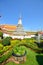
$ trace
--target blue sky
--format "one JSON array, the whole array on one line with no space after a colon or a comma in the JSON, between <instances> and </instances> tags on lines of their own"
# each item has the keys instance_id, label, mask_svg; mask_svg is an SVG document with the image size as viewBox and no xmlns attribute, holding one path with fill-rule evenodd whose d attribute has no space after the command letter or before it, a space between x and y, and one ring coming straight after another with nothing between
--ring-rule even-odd
<instances>
[{"instance_id":1,"label":"blue sky","mask_svg":"<svg viewBox=\"0 0 43 65\"><path fill-rule=\"evenodd\" d=\"M20 18L20 12L22 17L22 22L25 30L41 30L42 29L43 31L43 0L0 0L0 14L2 17L0 19L0 24L8 24L17 25L18 21L19 16Z\"/></svg>"}]
</instances>

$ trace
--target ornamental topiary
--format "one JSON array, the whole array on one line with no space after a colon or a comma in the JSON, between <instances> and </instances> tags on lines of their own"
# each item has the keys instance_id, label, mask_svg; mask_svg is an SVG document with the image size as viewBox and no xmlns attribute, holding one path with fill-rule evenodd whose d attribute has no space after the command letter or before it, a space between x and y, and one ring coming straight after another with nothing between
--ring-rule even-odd
<instances>
[{"instance_id":1,"label":"ornamental topiary","mask_svg":"<svg viewBox=\"0 0 43 65\"><path fill-rule=\"evenodd\" d=\"M13 53L17 55L21 55L19 56L23 55L24 55L24 54L26 50L27 49L23 46L17 47L19 46L15 46L13 49Z\"/></svg>"}]
</instances>

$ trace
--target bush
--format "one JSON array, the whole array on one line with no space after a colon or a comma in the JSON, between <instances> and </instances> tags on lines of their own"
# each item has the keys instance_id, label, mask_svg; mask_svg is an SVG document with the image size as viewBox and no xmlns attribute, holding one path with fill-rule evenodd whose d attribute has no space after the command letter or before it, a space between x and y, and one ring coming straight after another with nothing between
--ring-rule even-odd
<instances>
[{"instance_id":1,"label":"bush","mask_svg":"<svg viewBox=\"0 0 43 65\"><path fill-rule=\"evenodd\" d=\"M3 50L0 50L0 55L4 54L3 53Z\"/></svg>"},{"instance_id":2,"label":"bush","mask_svg":"<svg viewBox=\"0 0 43 65\"><path fill-rule=\"evenodd\" d=\"M10 45L10 40L13 38L9 37L7 37L3 39L2 43L4 46L9 45Z\"/></svg>"},{"instance_id":3,"label":"bush","mask_svg":"<svg viewBox=\"0 0 43 65\"><path fill-rule=\"evenodd\" d=\"M8 46L4 46L3 49L3 51L7 51L9 47Z\"/></svg>"},{"instance_id":4,"label":"bush","mask_svg":"<svg viewBox=\"0 0 43 65\"><path fill-rule=\"evenodd\" d=\"M20 47L16 46L13 48L13 50L14 54L21 55L23 55L24 54L26 50L24 46L18 46Z\"/></svg>"},{"instance_id":5,"label":"bush","mask_svg":"<svg viewBox=\"0 0 43 65\"><path fill-rule=\"evenodd\" d=\"M0 45L0 50L4 49L3 48L3 45L1 43Z\"/></svg>"},{"instance_id":6,"label":"bush","mask_svg":"<svg viewBox=\"0 0 43 65\"><path fill-rule=\"evenodd\" d=\"M16 45L20 43L20 40L12 40L10 41L11 45L12 46Z\"/></svg>"}]
</instances>

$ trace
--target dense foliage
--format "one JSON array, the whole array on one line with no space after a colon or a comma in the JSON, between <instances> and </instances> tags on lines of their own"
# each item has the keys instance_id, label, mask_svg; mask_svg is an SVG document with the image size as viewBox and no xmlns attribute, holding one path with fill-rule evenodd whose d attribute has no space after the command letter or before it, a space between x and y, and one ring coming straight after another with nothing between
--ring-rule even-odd
<instances>
[{"instance_id":1,"label":"dense foliage","mask_svg":"<svg viewBox=\"0 0 43 65\"><path fill-rule=\"evenodd\" d=\"M4 49L3 48L3 46L0 42L0 50Z\"/></svg>"},{"instance_id":2,"label":"dense foliage","mask_svg":"<svg viewBox=\"0 0 43 65\"><path fill-rule=\"evenodd\" d=\"M4 33L0 32L0 36L3 40L3 34Z\"/></svg>"},{"instance_id":3,"label":"dense foliage","mask_svg":"<svg viewBox=\"0 0 43 65\"><path fill-rule=\"evenodd\" d=\"M13 52L17 55L23 55L25 53L26 49L24 46L20 46L20 47L17 46L13 48Z\"/></svg>"},{"instance_id":4,"label":"dense foliage","mask_svg":"<svg viewBox=\"0 0 43 65\"><path fill-rule=\"evenodd\" d=\"M9 37L7 37L3 39L2 43L4 46L9 45L10 45L10 40L13 38Z\"/></svg>"},{"instance_id":5,"label":"dense foliage","mask_svg":"<svg viewBox=\"0 0 43 65\"><path fill-rule=\"evenodd\" d=\"M5 60L9 58L12 54L12 50L10 50L7 54L1 56L3 57L0 57L0 63L4 62Z\"/></svg>"}]
</instances>

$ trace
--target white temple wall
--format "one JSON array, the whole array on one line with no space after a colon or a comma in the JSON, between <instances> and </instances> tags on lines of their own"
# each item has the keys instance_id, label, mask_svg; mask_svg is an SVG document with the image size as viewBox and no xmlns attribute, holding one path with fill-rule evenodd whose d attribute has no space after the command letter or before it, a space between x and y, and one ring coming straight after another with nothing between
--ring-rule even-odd
<instances>
[{"instance_id":1,"label":"white temple wall","mask_svg":"<svg viewBox=\"0 0 43 65\"><path fill-rule=\"evenodd\" d=\"M3 37L5 38L6 37L12 37L12 39L18 38L19 39L30 38L35 37L35 35L31 35L25 36L14 36L7 34L3 33Z\"/></svg>"}]
</instances>

